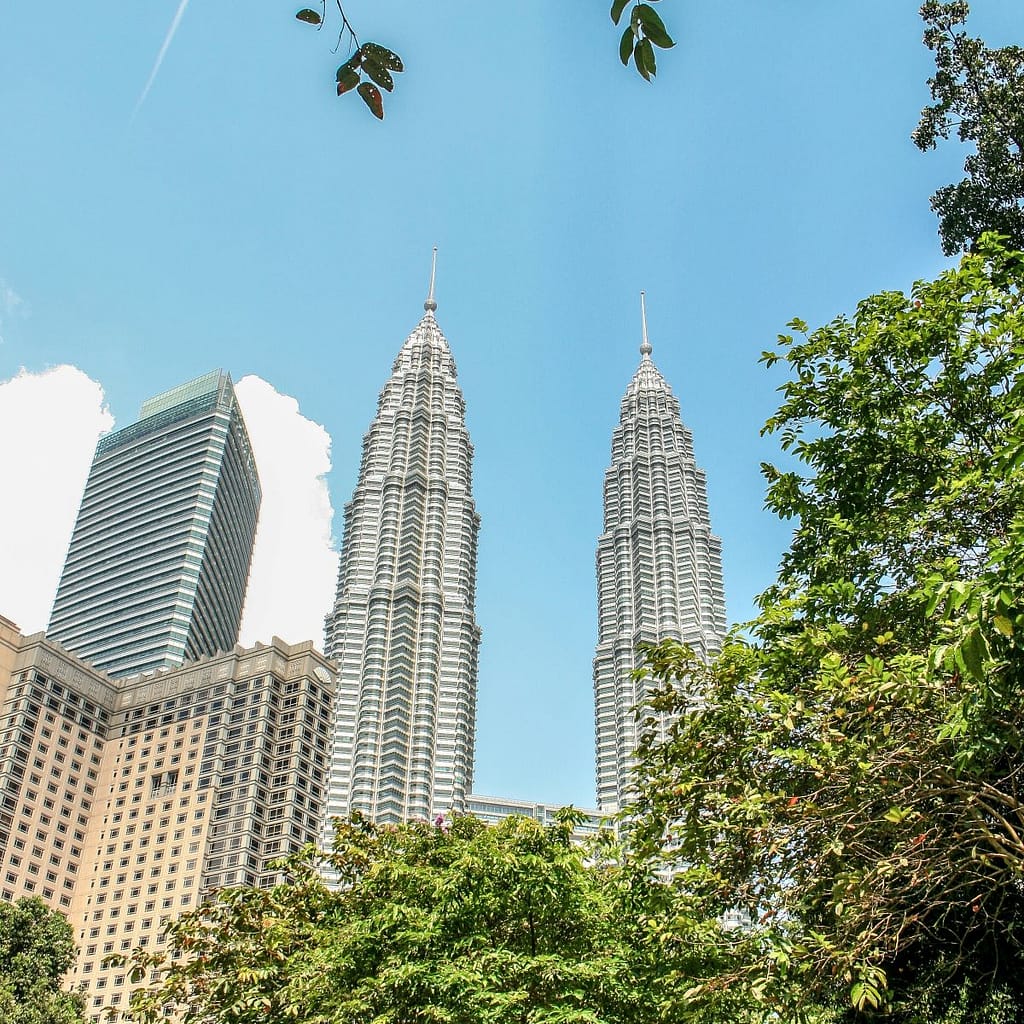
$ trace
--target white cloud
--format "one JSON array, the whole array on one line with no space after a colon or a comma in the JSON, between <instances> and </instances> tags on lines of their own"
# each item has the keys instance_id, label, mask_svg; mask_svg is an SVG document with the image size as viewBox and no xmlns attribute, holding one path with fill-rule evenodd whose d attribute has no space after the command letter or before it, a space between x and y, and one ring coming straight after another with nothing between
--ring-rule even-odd
<instances>
[{"instance_id":1,"label":"white cloud","mask_svg":"<svg viewBox=\"0 0 1024 1024\"><path fill-rule=\"evenodd\" d=\"M65 365L40 373L22 372L0 385L0 430L4 457L0 504L0 614L16 622L26 634L45 629L98 437L114 425L100 386L77 368ZM324 428L301 415L296 399L278 393L264 380L250 375L235 385L253 446L264 493L240 640L247 645L279 635L290 643L311 640L322 648L323 618L332 605L338 556L331 546L332 508L325 475L330 470L330 438Z\"/></svg>"},{"instance_id":2,"label":"white cloud","mask_svg":"<svg viewBox=\"0 0 1024 1024\"><path fill-rule=\"evenodd\" d=\"M332 544L332 507L326 479L330 466L331 439L325 428L301 415L297 400L277 392L269 383L256 376L248 376L236 383L236 391L253 447L263 493L263 497L240 639L247 647L257 641L266 642L275 634L290 643L312 640L321 649L323 642L323 618L332 606L339 557Z\"/></svg>"},{"instance_id":3,"label":"white cloud","mask_svg":"<svg viewBox=\"0 0 1024 1024\"><path fill-rule=\"evenodd\" d=\"M0 613L16 622L26 634L45 629L98 436L112 427L114 420L104 402L103 388L75 366L63 365L37 374L22 370L13 378L0 383L0 431L4 455L0 507ZM0 303L4 302L4 285L0 281Z\"/></svg>"}]
</instances>

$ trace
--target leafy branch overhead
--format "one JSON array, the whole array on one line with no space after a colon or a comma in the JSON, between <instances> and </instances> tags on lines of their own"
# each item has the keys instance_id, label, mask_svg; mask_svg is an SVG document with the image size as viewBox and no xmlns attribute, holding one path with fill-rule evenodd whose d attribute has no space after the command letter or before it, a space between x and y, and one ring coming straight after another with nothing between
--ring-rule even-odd
<instances>
[{"instance_id":1,"label":"leafy branch overhead","mask_svg":"<svg viewBox=\"0 0 1024 1024\"><path fill-rule=\"evenodd\" d=\"M400 57L388 48L371 42L361 44L339 1L335 1L342 23L339 33L338 46L347 38L350 52L348 59L338 67L336 74L336 88L338 97L355 90L376 118L383 119L384 111L381 89L390 92L394 89L394 74L404 72L404 66ZM326 0L323 0L320 12L306 7L297 12L296 17L299 21L322 28L326 18Z\"/></svg>"},{"instance_id":2,"label":"leafy branch overhead","mask_svg":"<svg viewBox=\"0 0 1024 1024\"><path fill-rule=\"evenodd\" d=\"M355 90L378 120L384 118L382 90L390 92L394 89L394 74L404 71L403 61L396 53L377 43L361 44L340 0L333 0L341 21L338 39L338 48L347 40L350 56L336 71L337 95L341 96ZM619 55L623 65L628 66L631 57L639 74L648 82L656 73L655 47L667 50L675 45L661 18L650 3L632 1L634 5L620 42ZM295 13L298 21L323 29L328 16L326 0L321 0L320 9L304 8ZM614 0L611 10L612 19L617 26L631 0Z\"/></svg>"},{"instance_id":3,"label":"leafy branch overhead","mask_svg":"<svg viewBox=\"0 0 1024 1024\"><path fill-rule=\"evenodd\" d=\"M675 45L657 11L647 2L634 3L629 22L620 38L619 54L622 65L628 66L631 56L639 74L648 82L656 73L656 60L654 48L667 49ZM613 0L610 14L614 23L618 25L630 0Z\"/></svg>"}]
</instances>

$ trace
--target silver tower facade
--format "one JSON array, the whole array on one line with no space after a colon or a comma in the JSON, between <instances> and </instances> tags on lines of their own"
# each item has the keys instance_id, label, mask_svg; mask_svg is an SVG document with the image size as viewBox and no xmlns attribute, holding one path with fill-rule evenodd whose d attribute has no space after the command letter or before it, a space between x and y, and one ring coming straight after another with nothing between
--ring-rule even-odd
<instances>
[{"instance_id":1,"label":"silver tower facade","mask_svg":"<svg viewBox=\"0 0 1024 1024\"><path fill-rule=\"evenodd\" d=\"M215 371L144 402L137 422L100 440L96 449L47 630L49 637L113 677L179 666L198 657L231 650L237 640L261 497L259 481L247 433L228 373Z\"/></svg>"},{"instance_id":2,"label":"silver tower facade","mask_svg":"<svg viewBox=\"0 0 1024 1024\"><path fill-rule=\"evenodd\" d=\"M450 348L436 321L432 274L425 314L401 348L379 398L377 414L364 438L359 478L351 501L347 503L336 602L326 621L326 652L340 668L327 816L343 816L356 810L376 821L394 823L463 809L472 784L479 633L475 618L476 561L479 520L471 493L473 448L465 425L465 405Z\"/></svg>"},{"instance_id":3,"label":"silver tower facade","mask_svg":"<svg viewBox=\"0 0 1024 1024\"><path fill-rule=\"evenodd\" d=\"M679 403L654 363L647 335L646 312L641 294L642 322L641 362L622 398L619 423L612 435L611 462L604 479L604 528L597 545L598 641L593 666L594 687L597 796L599 812L612 814L628 802L638 734L635 706L647 696L649 683L633 681L632 673L638 665L637 644L671 637L688 644L703 659L719 649L726 628L720 540L711 533L704 472L696 466L691 432L682 424Z\"/></svg>"}]
</instances>

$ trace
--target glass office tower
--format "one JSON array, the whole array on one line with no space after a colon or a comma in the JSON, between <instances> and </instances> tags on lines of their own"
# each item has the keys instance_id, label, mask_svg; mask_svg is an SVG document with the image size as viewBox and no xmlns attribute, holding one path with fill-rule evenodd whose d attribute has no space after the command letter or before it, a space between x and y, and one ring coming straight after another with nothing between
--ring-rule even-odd
<instances>
[{"instance_id":1,"label":"glass office tower","mask_svg":"<svg viewBox=\"0 0 1024 1024\"><path fill-rule=\"evenodd\" d=\"M171 667L233 647L237 640L261 496L260 486L250 444L229 374L214 371L144 402L137 422L99 440L51 615L48 635L70 651L115 677Z\"/></svg>"}]
</instances>

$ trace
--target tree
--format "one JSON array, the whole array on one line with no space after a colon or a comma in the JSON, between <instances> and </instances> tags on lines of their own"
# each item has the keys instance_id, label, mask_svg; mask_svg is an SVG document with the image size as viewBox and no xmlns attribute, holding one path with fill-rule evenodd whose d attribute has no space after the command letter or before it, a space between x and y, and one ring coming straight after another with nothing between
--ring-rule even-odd
<instances>
[{"instance_id":1,"label":"tree","mask_svg":"<svg viewBox=\"0 0 1024 1024\"><path fill-rule=\"evenodd\" d=\"M404 63L396 53L376 43L361 43L341 1L333 0L339 21L338 48L346 44L349 56L336 70L336 90L339 97L354 90L378 119L384 118L383 98L380 90L394 91L394 74L404 72ZM668 49L675 45L660 16L652 5L660 0L613 0L610 13L614 24L618 25L627 6L632 5L629 19L620 39L619 55L624 67L632 60L638 73L648 82L657 73L655 48ZM322 29L328 21L329 0L320 0L319 10L307 7L297 11L296 19Z\"/></svg>"},{"instance_id":2,"label":"tree","mask_svg":"<svg viewBox=\"0 0 1024 1024\"><path fill-rule=\"evenodd\" d=\"M14 903L0 902L0 1024L81 1024L84 1003L80 994L61 990L61 978L73 965L75 954L72 929L65 918L37 897L25 897Z\"/></svg>"},{"instance_id":3,"label":"tree","mask_svg":"<svg viewBox=\"0 0 1024 1024\"><path fill-rule=\"evenodd\" d=\"M167 953L135 952L130 959L137 980L154 970L161 972L160 983L132 994L131 1013L140 1020L155 1021L170 1004L184 1022L216 1020L221 1024L289 1022L444 1021L454 1024L489 1021L564 1022L642 1021L652 1019L640 984L647 966L629 941L637 915L624 913L617 868L588 866L582 851L569 842L574 818L569 813L550 829L526 818L511 818L491 828L468 816L400 826L373 825L360 819L339 823L333 852L322 856L309 848L285 863L292 882L269 889L231 888L169 926ZM325 867L340 883L332 890L320 878Z\"/></svg>"},{"instance_id":4,"label":"tree","mask_svg":"<svg viewBox=\"0 0 1024 1024\"><path fill-rule=\"evenodd\" d=\"M799 321L765 362L787 361L791 372L780 410L766 426L798 460L800 469L766 467L769 508L798 522L793 542L747 636L735 634L709 668L671 641L648 649L649 671L663 684L650 710L677 716L663 742L652 721L640 750L639 801L631 813L633 850L658 868L670 867L685 901L665 930L688 936L695 907L710 915L745 912L751 927L709 936L717 949L704 962L714 966L675 1002L678 1016L730 1002L790 1021L825 1013L842 1020L967 1021L1024 1020L1024 307L1024 256L983 235L974 253L937 280L863 300L855 314L810 333Z\"/></svg>"},{"instance_id":5,"label":"tree","mask_svg":"<svg viewBox=\"0 0 1024 1024\"><path fill-rule=\"evenodd\" d=\"M954 130L960 140L976 147L965 161L966 179L939 189L930 202L940 219L940 234L944 251L948 256L972 245L985 230L998 231L1008 237L1015 248L1024 249L1024 49L1015 45L991 50L981 41L957 29L965 23L969 10L966 0L950 2L927 0L920 12L927 24L923 42L935 53L936 73L928 82L934 104L925 107L912 139L922 151L934 148L938 139L948 139Z\"/></svg>"}]
</instances>

